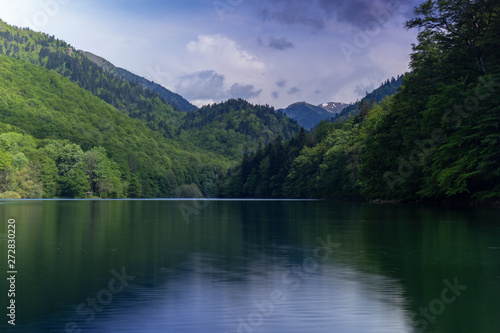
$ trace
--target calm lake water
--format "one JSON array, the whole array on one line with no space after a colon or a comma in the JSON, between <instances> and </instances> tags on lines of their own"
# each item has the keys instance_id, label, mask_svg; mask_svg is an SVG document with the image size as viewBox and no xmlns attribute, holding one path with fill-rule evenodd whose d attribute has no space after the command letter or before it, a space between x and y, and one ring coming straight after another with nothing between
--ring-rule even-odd
<instances>
[{"instance_id":1,"label":"calm lake water","mask_svg":"<svg viewBox=\"0 0 500 333\"><path fill-rule=\"evenodd\" d=\"M0 241L2 276L0 283L0 332L192 332L311 333L352 332L500 332L500 222L498 209L456 209L314 201L151 201L13 201L0 203L0 239L7 238L7 220L16 219L16 327L8 325L7 240Z\"/></svg>"}]
</instances>

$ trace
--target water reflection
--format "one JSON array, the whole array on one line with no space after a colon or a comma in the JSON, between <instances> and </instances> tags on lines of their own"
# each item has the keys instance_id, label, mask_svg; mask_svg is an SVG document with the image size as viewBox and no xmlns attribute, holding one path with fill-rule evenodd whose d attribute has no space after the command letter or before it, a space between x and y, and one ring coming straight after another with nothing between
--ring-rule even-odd
<instances>
[{"instance_id":1,"label":"water reflection","mask_svg":"<svg viewBox=\"0 0 500 333\"><path fill-rule=\"evenodd\" d=\"M327 202L247 201L212 201L190 217L188 222L179 207L180 201L36 201L4 203L0 206L0 219L17 218L17 259L19 263L18 323L15 332L68 332L81 330L93 332L398 332L412 332L421 326L420 310L441 297L445 279L452 281L456 276L468 289L429 322L425 332L494 332L500 324L496 311L500 297L500 244L500 230L495 209L454 209ZM113 269L121 273L122 268L137 278L121 291L106 298ZM317 256L318 237L324 242L337 245L331 253L322 252ZM95 308L87 302L100 295L104 303ZM2 333L12 328L0 322ZM0 290L6 290L6 282L0 280ZM1 309L6 307L5 298L1 298ZM1 242L0 255L7 254ZM88 308L94 309L95 317L89 315ZM0 233L7 233L3 223Z\"/></svg>"},{"instance_id":2,"label":"water reflection","mask_svg":"<svg viewBox=\"0 0 500 333\"><path fill-rule=\"evenodd\" d=\"M268 261L259 260L239 269L246 274L235 274L234 268L222 269L211 257L201 254L193 254L181 272L165 272L166 283L158 287L135 287L127 298L121 300L122 304L115 306L120 310L110 311L86 329L93 332L301 332L411 332L401 287L398 282L381 276L359 272L352 268L330 262L320 265L313 273L294 272L294 263L274 257L272 266Z\"/></svg>"}]
</instances>

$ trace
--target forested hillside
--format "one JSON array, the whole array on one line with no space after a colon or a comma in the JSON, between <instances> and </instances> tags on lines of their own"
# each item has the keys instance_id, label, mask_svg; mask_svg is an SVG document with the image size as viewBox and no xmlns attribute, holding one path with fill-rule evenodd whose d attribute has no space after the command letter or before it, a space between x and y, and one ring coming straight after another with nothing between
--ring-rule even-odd
<instances>
[{"instance_id":1,"label":"forested hillside","mask_svg":"<svg viewBox=\"0 0 500 333\"><path fill-rule=\"evenodd\" d=\"M182 121L184 113L175 111L171 105L167 104L160 95L134 82L128 82L103 69L85 56L83 52L76 51L67 43L51 36L26 29L21 29L7 25L0 19L0 53L12 58L26 60L31 63L55 71L63 76L67 77L81 87L133 118L137 118L150 128L161 133L164 137L171 137Z\"/></svg>"},{"instance_id":2,"label":"forested hillside","mask_svg":"<svg viewBox=\"0 0 500 333\"><path fill-rule=\"evenodd\" d=\"M57 73L25 62L0 55L0 194L33 198L44 197L82 197L93 195L108 197L165 197L200 194L210 195L218 173L223 171L228 165L222 157L201 152L195 147L176 143L149 129L137 120L132 119ZM184 186L190 186L191 193L183 193Z\"/></svg>"},{"instance_id":3,"label":"forested hillside","mask_svg":"<svg viewBox=\"0 0 500 333\"><path fill-rule=\"evenodd\" d=\"M0 20L0 54L4 54L12 59L23 60L40 67L44 67L67 78L103 101L116 108L129 117L139 120L151 130L176 142L172 142L180 151L187 150L207 155L212 151L223 156L214 158L216 169L228 159L235 162L242 158L243 153L257 149L259 143L264 144L273 140L279 135L288 138L299 131L299 127L295 123L272 108L256 106L242 101L224 103L207 107L203 111L190 114L179 109L178 104L170 105L165 100L166 89L117 67L104 59L93 55L87 52L77 51L65 42L45 34L11 26ZM47 134L51 131L38 127L39 122L32 122L30 133L39 137L43 131ZM194 107L188 103L179 95L169 92L170 97L190 110ZM150 196L165 195L165 191L146 193L144 195ZM45 95L32 98L43 104ZM84 151L91 148L85 142L82 147ZM186 177L186 185L191 185L191 177ZM65 137L61 133L60 137L73 141L72 137ZM49 122L43 126L57 127ZM61 109L67 108L62 101ZM204 194L211 193L205 189ZM74 91L76 95L82 91ZM181 163L180 170L185 166ZM242 120L242 114L247 118ZM219 117L223 112L223 119Z\"/></svg>"},{"instance_id":4,"label":"forested hillside","mask_svg":"<svg viewBox=\"0 0 500 333\"><path fill-rule=\"evenodd\" d=\"M81 52L89 59L101 67L106 71L130 83L137 83L147 89L158 94L161 97L176 110L183 111L191 111L198 108L190 103L181 96L167 89L160 85L130 72L122 68L118 68L108 61L89 52Z\"/></svg>"},{"instance_id":5,"label":"forested hillside","mask_svg":"<svg viewBox=\"0 0 500 333\"><path fill-rule=\"evenodd\" d=\"M236 100L232 99L223 103L209 105L188 113L180 131L180 138L194 142L197 146L230 158L240 160L244 154L257 150L260 144L266 144L273 141L277 136L287 139L291 138L300 131L300 126L280 111L276 111L271 107L267 106L253 105L241 99Z\"/></svg>"},{"instance_id":6,"label":"forested hillside","mask_svg":"<svg viewBox=\"0 0 500 333\"><path fill-rule=\"evenodd\" d=\"M350 117L358 115L362 112L362 103L367 104L376 103L380 103L384 99L395 94L401 86L403 82L404 74L396 78L392 78L388 80L383 83L376 89L369 93L359 101L349 106L333 117L331 118L335 122L340 122L348 120Z\"/></svg>"},{"instance_id":7,"label":"forested hillside","mask_svg":"<svg viewBox=\"0 0 500 333\"><path fill-rule=\"evenodd\" d=\"M418 44L414 46L411 58L411 72L403 77L403 84L399 93L378 103L360 103L360 113L347 121L335 123L322 122L311 134L301 133L289 142L278 140L255 153L250 154L219 183L219 195L231 197L271 197L314 198L327 197L449 202L494 202L500 200L500 59L497 54L500 47L500 4L496 1L489 0L476 2L450 1L428 1L417 8L415 18L407 22L408 28L419 28Z\"/></svg>"}]
</instances>

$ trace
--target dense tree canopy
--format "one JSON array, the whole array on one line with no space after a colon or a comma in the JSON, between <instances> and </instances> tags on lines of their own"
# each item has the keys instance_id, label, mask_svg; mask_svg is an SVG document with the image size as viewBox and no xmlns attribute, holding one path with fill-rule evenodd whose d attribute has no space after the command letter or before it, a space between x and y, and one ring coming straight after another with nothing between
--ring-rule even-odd
<instances>
[{"instance_id":1,"label":"dense tree canopy","mask_svg":"<svg viewBox=\"0 0 500 333\"><path fill-rule=\"evenodd\" d=\"M180 100L180 96L172 93L166 96L164 88L116 67L104 59L83 51L76 51L68 44L52 36L10 26L0 20L0 52L12 58L25 60L33 64L55 71L132 118L139 120L152 130L187 147L194 145L235 160L241 159L244 151L251 151L257 148L257 142L266 143L281 135L287 138L299 131L299 126L282 114L269 107L252 105L242 100L234 100L218 105L212 105L188 114L178 110L178 105L184 105L189 111L194 109ZM171 105L165 101L170 97Z\"/></svg>"},{"instance_id":2,"label":"dense tree canopy","mask_svg":"<svg viewBox=\"0 0 500 333\"><path fill-rule=\"evenodd\" d=\"M268 161L281 155L272 144L245 159L220 185L220 195L254 197L262 195L273 197L281 195L304 198L321 197L448 201L492 201L500 199L500 59L497 54L500 49L500 2L490 0L473 1L461 0L428 0L415 10L416 17L408 22L408 28L419 28L418 44L414 45L411 57L411 73L404 76L402 86L397 94L379 103L360 103L358 115L336 125L321 123L307 138L306 143L297 155L284 154L289 158L280 159L280 169L287 175L274 178L280 183L274 184ZM263 179L282 191L246 191L255 179ZM288 152L293 141L282 144Z\"/></svg>"},{"instance_id":3,"label":"dense tree canopy","mask_svg":"<svg viewBox=\"0 0 500 333\"><path fill-rule=\"evenodd\" d=\"M202 189L205 195L210 195L215 179L228 165L225 159L202 151L186 144L182 149L179 144L149 129L137 120L132 119L55 72L0 55L0 145L1 169L0 192L11 191L19 193L23 197L82 197L95 194L114 197L127 197L129 188L133 196L150 197L166 197L175 195L177 188L184 184L194 184Z\"/></svg>"}]
</instances>

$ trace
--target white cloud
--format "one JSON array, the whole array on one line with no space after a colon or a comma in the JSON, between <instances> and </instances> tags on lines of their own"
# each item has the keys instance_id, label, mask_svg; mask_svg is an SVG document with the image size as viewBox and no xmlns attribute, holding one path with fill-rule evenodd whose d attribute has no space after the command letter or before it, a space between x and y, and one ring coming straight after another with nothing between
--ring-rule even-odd
<instances>
[{"instance_id":1,"label":"white cloud","mask_svg":"<svg viewBox=\"0 0 500 333\"><path fill-rule=\"evenodd\" d=\"M180 80L177 88L177 92L186 98L194 100L206 100L221 99L225 97L224 84L225 79L224 75L219 74L212 70L198 72L183 76Z\"/></svg>"},{"instance_id":2,"label":"white cloud","mask_svg":"<svg viewBox=\"0 0 500 333\"><path fill-rule=\"evenodd\" d=\"M256 25L252 2L244 2L235 10L227 13L225 21L221 22L203 10L189 11L190 20L174 11L167 12L163 15L143 15L127 9L125 5L94 1L58 0L0 0L0 18L11 24L22 26L43 9L39 3L59 3L58 13L53 15L49 13L50 21L43 27L30 26L30 28L48 33L66 41L76 47L102 56L116 65L153 80L178 93L197 105L221 101L231 97L246 96L252 103L271 104L277 107L284 107L301 99L316 104L332 101L337 102L352 102L359 98L359 93L372 86L376 87L386 79L404 72L407 68L410 45L414 40L415 32L404 31L402 23L405 18L398 15L392 18L390 23L376 35L372 36L370 43L353 56L350 65L346 60L339 46L341 42L353 44L357 33L351 24L334 20L325 21L324 30L313 32L298 25L288 26L285 31L282 25L267 20ZM259 36L279 36L281 41L293 41L294 48L288 48L286 53L259 46L256 41ZM292 86L300 90L291 95L286 94Z\"/></svg>"},{"instance_id":3,"label":"white cloud","mask_svg":"<svg viewBox=\"0 0 500 333\"><path fill-rule=\"evenodd\" d=\"M226 78L225 88L228 89L235 83L246 84L253 84L258 81L262 75L266 70L266 65L256 56L245 50L234 41L220 34L214 35L198 35L197 40L187 43L186 50L185 67L192 72L199 72L211 70L222 75Z\"/></svg>"},{"instance_id":4,"label":"white cloud","mask_svg":"<svg viewBox=\"0 0 500 333\"><path fill-rule=\"evenodd\" d=\"M209 63L211 67L214 67L216 71L222 72L222 70L253 71L265 71L265 64L255 56L244 50L234 41L222 35L218 34L213 36L202 35L198 36L197 40L189 42L186 47L187 53L193 63L194 62Z\"/></svg>"}]
</instances>

